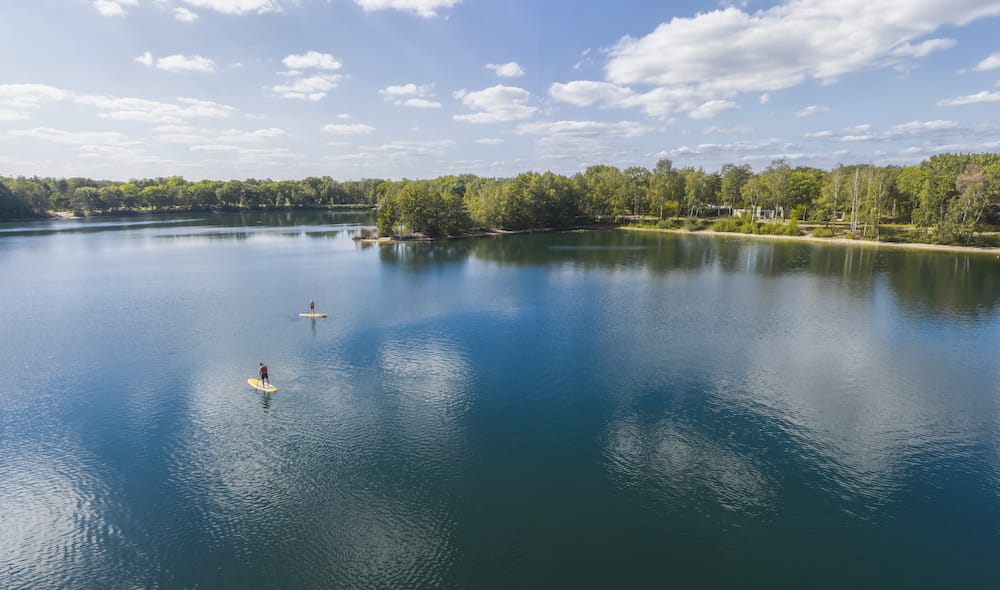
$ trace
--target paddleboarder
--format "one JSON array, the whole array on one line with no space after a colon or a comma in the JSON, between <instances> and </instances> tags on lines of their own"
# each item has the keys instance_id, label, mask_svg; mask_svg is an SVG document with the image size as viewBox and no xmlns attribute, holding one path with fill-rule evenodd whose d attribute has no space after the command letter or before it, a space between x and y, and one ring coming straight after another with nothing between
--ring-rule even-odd
<instances>
[{"instance_id":1,"label":"paddleboarder","mask_svg":"<svg viewBox=\"0 0 1000 590\"><path fill-rule=\"evenodd\" d=\"M259 372L261 383L264 386L268 387L270 386L268 374L268 368L262 361L259 365Z\"/></svg>"},{"instance_id":2,"label":"paddleboarder","mask_svg":"<svg viewBox=\"0 0 1000 590\"><path fill-rule=\"evenodd\" d=\"M315 305L313 300L310 300L309 305L309 312L310 314L314 314L315 312Z\"/></svg>"}]
</instances>

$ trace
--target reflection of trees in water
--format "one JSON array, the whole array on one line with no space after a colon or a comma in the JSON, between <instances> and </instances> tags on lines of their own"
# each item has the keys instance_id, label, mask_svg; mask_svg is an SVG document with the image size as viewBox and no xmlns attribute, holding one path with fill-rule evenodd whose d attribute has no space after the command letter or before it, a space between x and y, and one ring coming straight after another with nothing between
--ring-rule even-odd
<instances>
[{"instance_id":1,"label":"reflection of trees in water","mask_svg":"<svg viewBox=\"0 0 1000 590\"><path fill-rule=\"evenodd\" d=\"M1000 300L1000 261L990 256L962 254L945 255L929 252L912 251L899 254L900 260L893 272L889 273L889 284L897 295L900 306L912 312L924 313L928 312L973 317L993 314Z\"/></svg>"},{"instance_id":2,"label":"reflection of trees in water","mask_svg":"<svg viewBox=\"0 0 1000 590\"><path fill-rule=\"evenodd\" d=\"M643 269L656 274L697 271L715 267L727 273L750 273L771 279L801 273L837 280L834 288L843 290L844 297L871 297L880 276L885 274L887 283L899 304L912 311L977 316L993 312L1000 301L1000 265L991 256L921 251L889 251L866 247L836 246L789 242L614 231L584 231L525 234L463 240L393 244L379 248L381 261L421 270L437 265L461 263L472 254L478 260L506 266L568 266L585 270L606 270Z\"/></svg>"},{"instance_id":3,"label":"reflection of trees in water","mask_svg":"<svg viewBox=\"0 0 1000 590\"><path fill-rule=\"evenodd\" d=\"M385 244L379 247L380 262L402 266L408 270L417 271L426 270L438 266L461 263L468 259L476 240L445 240L432 242L395 243Z\"/></svg>"},{"instance_id":4,"label":"reflection of trees in water","mask_svg":"<svg viewBox=\"0 0 1000 590\"><path fill-rule=\"evenodd\" d=\"M325 210L275 210L273 211L246 212L210 214L206 224L221 227L244 227L248 226L277 227L287 227L307 225L328 225L341 224L374 225L374 214L369 210L353 211Z\"/></svg>"}]
</instances>

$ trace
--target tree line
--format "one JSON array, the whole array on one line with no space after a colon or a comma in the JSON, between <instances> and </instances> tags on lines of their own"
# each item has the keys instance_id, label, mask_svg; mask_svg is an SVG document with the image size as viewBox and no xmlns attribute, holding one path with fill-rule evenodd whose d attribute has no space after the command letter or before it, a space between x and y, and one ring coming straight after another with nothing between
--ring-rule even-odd
<instances>
[{"instance_id":1,"label":"tree line","mask_svg":"<svg viewBox=\"0 0 1000 590\"><path fill-rule=\"evenodd\" d=\"M940 154L912 166L839 165L831 170L791 165L779 159L757 173L749 165L727 164L715 173L692 167L675 168L669 159L659 160L652 169L636 166L623 169L599 164L571 176L552 173L526 172L510 178L489 178L472 175L444 176L433 179L392 181L379 179L339 182L327 177L312 177L297 181L245 180L187 182L179 177L134 180L124 183L76 178L0 178L0 218L40 216L52 211L73 211L81 214L210 209L252 210L266 208L322 207L350 205L378 207L377 225L380 234L420 233L434 237L456 235L480 229L557 228L603 222L643 221L668 225L678 218L716 217L723 214L744 214L744 223L756 228L762 217L773 218L769 223L806 221L861 237L880 240L886 228L900 223L922 228L927 239L947 243L969 243L976 232L1000 223L1000 154Z\"/></svg>"},{"instance_id":2,"label":"tree line","mask_svg":"<svg viewBox=\"0 0 1000 590\"><path fill-rule=\"evenodd\" d=\"M133 179L127 182L119 182L84 178L0 177L0 219L43 217L50 212L71 212L81 215L188 210L250 210L266 208L329 207L352 205L375 206L379 179L339 182L328 177L310 177L295 181L278 181L253 179L222 181L205 180L192 182L176 177Z\"/></svg>"}]
</instances>

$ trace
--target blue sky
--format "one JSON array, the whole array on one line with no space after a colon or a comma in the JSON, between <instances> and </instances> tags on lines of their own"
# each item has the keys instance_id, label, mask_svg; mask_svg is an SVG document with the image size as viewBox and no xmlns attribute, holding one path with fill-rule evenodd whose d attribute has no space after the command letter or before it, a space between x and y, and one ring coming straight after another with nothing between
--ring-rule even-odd
<instances>
[{"instance_id":1,"label":"blue sky","mask_svg":"<svg viewBox=\"0 0 1000 590\"><path fill-rule=\"evenodd\" d=\"M935 153L1000 150L1000 0L799 0L788 2L489 0L3 0L0 11L0 175L82 176L111 179L177 175L192 179L335 177L428 178L457 172L504 177L531 170L571 174L594 164L652 167L660 157L714 171L726 163L747 164L759 171L775 158L828 169L839 163L914 164Z\"/></svg>"}]
</instances>

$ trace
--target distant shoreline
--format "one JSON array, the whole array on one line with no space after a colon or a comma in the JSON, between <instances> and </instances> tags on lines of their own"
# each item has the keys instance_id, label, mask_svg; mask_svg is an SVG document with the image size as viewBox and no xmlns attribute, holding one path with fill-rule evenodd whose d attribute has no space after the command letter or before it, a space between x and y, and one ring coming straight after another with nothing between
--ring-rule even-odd
<instances>
[{"instance_id":1,"label":"distant shoreline","mask_svg":"<svg viewBox=\"0 0 1000 590\"><path fill-rule=\"evenodd\" d=\"M748 234L732 232L721 232L708 229L692 231L686 229L664 228L649 228L622 226L616 229L627 231L678 233L689 235L706 235L720 237L742 238L764 240L794 241L819 244L859 246L867 247L935 251L961 253L976 253L1000 256L1000 248L994 247L984 247L898 242L884 242L862 239L852 239L840 237L825 238L808 235L795 236L779 235Z\"/></svg>"}]
</instances>

